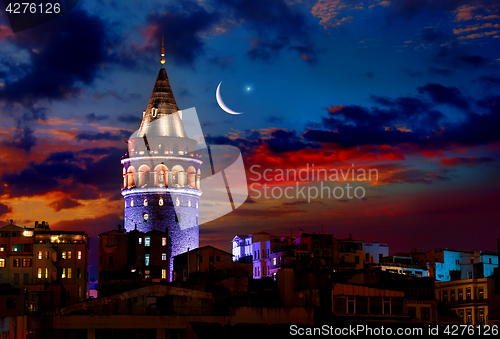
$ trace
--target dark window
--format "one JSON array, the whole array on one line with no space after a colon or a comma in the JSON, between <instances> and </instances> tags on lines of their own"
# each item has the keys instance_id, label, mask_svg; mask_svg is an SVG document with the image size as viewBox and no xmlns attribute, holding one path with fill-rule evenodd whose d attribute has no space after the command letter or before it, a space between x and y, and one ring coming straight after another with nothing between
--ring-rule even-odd
<instances>
[{"instance_id":1,"label":"dark window","mask_svg":"<svg viewBox=\"0 0 500 339\"><path fill-rule=\"evenodd\" d=\"M355 310L355 297L353 296L348 296L347 299L347 313L353 314L356 313Z\"/></svg>"},{"instance_id":2,"label":"dark window","mask_svg":"<svg viewBox=\"0 0 500 339\"><path fill-rule=\"evenodd\" d=\"M81 274L81 268L77 268L77 278L81 278L82 277Z\"/></svg>"},{"instance_id":3,"label":"dark window","mask_svg":"<svg viewBox=\"0 0 500 339\"><path fill-rule=\"evenodd\" d=\"M199 258L199 262L200 264L204 261L202 259L204 258L200 255Z\"/></svg>"},{"instance_id":4,"label":"dark window","mask_svg":"<svg viewBox=\"0 0 500 339\"><path fill-rule=\"evenodd\" d=\"M356 297L356 314L367 314L368 312L367 297L357 296Z\"/></svg>"},{"instance_id":5,"label":"dark window","mask_svg":"<svg viewBox=\"0 0 500 339\"><path fill-rule=\"evenodd\" d=\"M16 299L14 298L7 298L7 309L15 309L16 307Z\"/></svg>"},{"instance_id":6,"label":"dark window","mask_svg":"<svg viewBox=\"0 0 500 339\"><path fill-rule=\"evenodd\" d=\"M31 252L31 244L25 243L24 246L24 251L27 252Z\"/></svg>"},{"instance_id":7,"label":"dark window","mask_svg":"<svg viewBox=\"0 0 500 339\"><path fill-rule=\"evenodd\" d=\"M478 295L479 300L483 300L484 298L484 289L483 287L479 287L479 297Z\"/></svg>"},{"instance_id":8,"label":"dark window","mask_svg":"<svg viewBox=\"0 0 500 339\"><path fill-rule=\"evenodd\" d=\"M383 309L384 314L391 314L391 298L389 297L384 297L383 300Z\"/></svg>"},{"instance_id":9,"label":"dark window","mask_svg":"<svg viewBox=\"0 0 500 339\"><path fill-rule=\"evenodd\" d=\"M408 307L408 317L409 315L411 319L416 319L416 308L414 307Z\"/></svg>"},{"instance_id":10,"label":"dark window","mask_svg":"<svg viewBox=\"0 0 500 339\"><path fill-rule=\"evenodd\" d=\"M469 287L467 288L466 289L466 298L467 302L470 302L471 300L471 288Z\"/></svg>"},{"instance_id":11,"label":"dark window","mask_svg":"<svg viewBox=\"0 0 500 339\"><path fill-rule=\"evenodd\" d=\"M424 308L421 308L421 320L424 321L430 321L430 308L426 307L422 307Z\"/></svg>"},{"instance_id":12,"label":"dark window","mask_svg":"<svg viewBox=\"0 0 500 339\"><path fill-rule=\"evenodd\" d=\"M113 256L108 256L108 266L112 267L113 265Z\"/></svg>"},{"instance_id":13,"label":"dark window","mask_svg":"<svg viewBox=\"0 0 500 339\"><path fill-rule=\"evenodd\" d=\"M382 314L382 298L380 297L370 297L370 314Z\"/></svg>"},{"instance_id":14,"label":"dark window","mask_svg":"<svg viewBox=\"0 0 500 339\"><path fill-rule=\"evenodd\" d=\"M23 273L23 284L29 284L29 274L25 273L24 275Z\"/></svg>"},{"instance_id":15,"label":"dark window","mask_svg":"<svg viewBox=\"0 0 500 339\"><path fill-rule=\"evenodd\" d=\"M19 258L15 258L14 260L13 258L13 267L20 267L20 260Z\"/></svg>"},{"instance_id":16,"label":"dark window","mask_svg":"<svg viewBox=\"0 0 500 339\"><path fill-rule=\"evenodd\" d=\"M219 262L220 260L220 256L216 256L216 261Z\"/></svg>"},{"instance_id":17,"label":"dark window","mask_svg":"<svg viewBox=\"0 0 500 339\"><path fill-rule=\"evenodd\" d=\"M360 263L360 257L359 256L355 256L355 263L356 265Z\"/></svg>"},{"instance_id":18,"label":"dark window","mask_svg":"<svg viewBox=\"0 0 500 339\"><path fill-rule=\"evenodd\" d=\"M19 285L20 280L20 276L19 273L15 273L14 276L14 283L15 285Z\"/></svg>"}]
</instances>

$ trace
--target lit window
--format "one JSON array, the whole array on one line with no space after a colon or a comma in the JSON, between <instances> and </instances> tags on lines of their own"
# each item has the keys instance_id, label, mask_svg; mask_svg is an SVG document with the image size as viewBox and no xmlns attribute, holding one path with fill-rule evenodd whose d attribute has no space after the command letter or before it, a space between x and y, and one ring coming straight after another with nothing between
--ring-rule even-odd
<instances>
[{"instance_id":1,"label":"lit window","mask_svg":"<svg viewBox=\"0 0 500 339\"><path fill-rule=\"evenodd\" d=\"M166 274L166 269L162 269L162 279L167 279Z\"/></svg>"},{"instance_id":2,"label":"lit window","mask_svg":"<svg viewBox=\"0 0 500 339\"><path fill-rule=\"evenodd\" d=\"M82 253L83 252L79 251L77 253L77 259L80 260L82 259Z\"/></svg>"},{"instance_id":3,"label":"lit window","mask_svg":"<svg viewBox=\"0 0 500 339\"><path fill-rule=\"evenodd\" d=\"M70 259L72 258L72 252L70 251L68 251L67 258Z\"/></svg>"},{"instance_id":4,"label":"lit window","mask_svg":"<svg viewBox=\"0 0 500 339\"><path fill-rule=\"evenodd\" d=\"M143 216L143 222L147 222L149 218L149 217L147 213L144 213Z\"/></svg>"},{"instance_id":5,"label":"lit window","mask_svg":"<svg viewBox=\"0 0 500 339\"><path fill-rule=\"evenodd\" d=\"M0 258L0 268L5 267L5 259L4 258Z\"/></svg>"},{"instance_id":6,"label":"lit window","mask_svg":"<svg viewBox=\"0 0 500 339\"><path fill-rule=\"evenodd\" d=\"M64 250L61 254L61 258L64 259L66 259L67 256L65 251Z\"/></svg>"},{"instance_id":7,"label":"lit window","mask_svg":"<svg viewBox=\"0 0 500 339\"><path fill-rule=\"evenodd\" d=\"M37 272L38 274L38 278L41 279L42 277L42 268L38 268Z\"/></svg>"},{"instance_id":8,"label":"lit window","mask_svg":"<svg viewBox=\"0 0 500 339\"><path fill-rule=\"evenodd\" d=\"M145 237L145 246L150 246L150 237Z\"/></svg>"},{"instance_id":9,"label":"lit window","mask_svg":"<svg viewBox=\"0 0 500 339\"><path fill-rule=\"evenodd\" d=\"M166 246L167 244L167 239L168 238L164 237L162 239L162 246Z\"/></svg>"},{"instance_id":10,"label":"lit window","mask_svg":"<svg viewBox=\"0 0 500 339\"><path fill-rule=\"evenodd\" d=\"M178 198L176 198L176 203L175 201L176 205L176 206L180 206L180 202Z\"/></svg>"},{"instance_id":11,"label":"lit window","mask_svg":"<svg viewBox=\"0 0 500 339\"><path fill-rule=\"evenodd\" d=\"M142 244L142 239L140 236L138 240L139 245Z\"/></svg>"},{"instance_id":12,"label":"lit window","mask_svg":"<svg viewBox=\"0 0 500 339\"><path fill-rule=\"evenodd\" d=\"M42 259L42 251L38 251L38 259Z\"/></svg>"},{"instance_id":13,"label":"lit window","mask_svg":"<svg viewBox=\"0 0 500 339\"><path fill-rule=\"evenodd\" d=\"M189 199L188 203L188 207L191 207L191 201Z\"/></svg>"},{"instance_id":14,"label":"lit window","mask_svg":"<svg viewBox=\"0 0 500 339\"><path fill-rule=\"evenodd\" d=\"M148 279L150 278L150 271L149 270L145 270L145 278Z\"/></svg>"},{"instance_id":15,"label":"lit window","mask_svg":"<svg viewBox=\"0 0 500 339\"><path fill-rule=\"evenodd\" d=\"M162 260L166 260L167 258L167 257L166 253L162 253Z\"/></svg>"},{"instance_id":16,"label":"lit window","mask_svg":"<svg viewBox=\"0 0 500 339\"><path fill-rule=\"evenodd\" d=\"M147 199L144 199L144 204L143 202L144 206L148 206L148 202Z\"/></svg>"},{"instance_id":17,"label":"lit window","mask_svg":"<svg viewBox=\"0 0 500 339\"><path fill-rule=\"evenodd\" d=\"M49 271L49 270L46 266L45 271L45 279L48 279Z\"/></svg>"},{"instance_id":18,"label":"lit window","mask_svg":"<svg viewBox=\"0 0 500 339\"><path fill-rule=\"evenodd\" d=\"M26 258L22 260L22 266L25 267L31 267L31 259L28 259Z\"/></svg>"},{"instance_id":19,"label":"lit window","mask_svg":"<svg viewBox=\"0 0 500 339\"><path fill-rule=\"evenodd\" d=\"M145 254L145 266L149 266L150 257L149 254Z\"/></svg>"},{"instance_id":20,"label":"lit window","mask_svg":"<svg viewBox=\"0 0 500 339\"><path fill-rule=\"evenodd\" d=\"M3 252L5 251L6 245L7 244L1 244L0 247L0 251Z\"/></svg>"},{"instance_id":21,"label":"lit window","mask_svg":"<svg viewBox=\"0 0 500 339\"><path fill-rule=\"evenodd\" d=\"M133 200L131 200L130 205L132 208L134 205L134 204Z\"/></svg>"},{"instance_id":22,"label":"lit window","mask_svg":"<svg viewBox=\"0 0 500 339\"><path fill-rule=\"evenodd\" d=\"M72 273L72 269L70 268L68 268L68 278L71 278Z\"/></svg>"},{"instance_id":23,"label":"lit window","mask_svg":"<svg viewBox=\"0 0 500 339\"><path fill-rule=\"evenodd\" d=\"M159 201L159 206L163 206L164 202L163 203L163 198L160 198Z\"/></svg>"},{"instance_id":24,"label":"lit window","mask_svg":"<svg viewBox=\"0 0 500 339\"><path fill-rule=\"evenodd\" d=\"M197 209L199 206L197 201L196 206Z\"/></svg>"},{"instance_id":25,"label":"lit window","mask_svg":"<svg viewBox=\"0 0 500 339\"><path fill-rule=\"evenodd\" d=\"M14 260L13 258L13 267L20 267L20 260L19 258L15 258Z\"/></svg>"},{"instance_id":26,"label":"lit window","mask_svg":"<svg viewBox=\"0 0 500 339\"><path fill-rule=\"evenodd\" d=\"M48 260L50 256L50 251L46 251L45 254L45 259Z\"/></svg>"},{"instance_id":27,"label":"lit window","mask_svg":"<svg viewBox=\"0 0 500 339\"><path fill-rule=\"evenodd\" d=\"M81 297L82 297L82 286L79 286L78 296Z\"/></svg>"},{"instance_id":28,"label":"lit window","mask_svg":"<svg viewBox=\"0 0 500 339\"><path fill-rule=\"evenodd\" d=\"M62 268L62 273L61 278L66 278L66 268Z\"/></svg>"}]
</instances>

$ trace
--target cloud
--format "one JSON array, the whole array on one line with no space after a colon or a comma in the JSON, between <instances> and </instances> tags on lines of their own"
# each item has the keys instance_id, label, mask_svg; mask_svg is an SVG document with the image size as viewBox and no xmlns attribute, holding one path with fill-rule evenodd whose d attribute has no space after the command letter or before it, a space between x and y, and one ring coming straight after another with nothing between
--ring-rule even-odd
<instances>
[{"instance_id":1,"label":"cloud","mask_svg":"<svg viewBox=\"0 0 500 339\"><path fill-rule=\"evenodd\" d=\"M445 166L453 167L462 165L471 166L478 165L480 164L493 162L496 160L490 157L481 157L477 158L473 156L469 156L471 157L457 157L441 159L440 162Z\"/></svg>"},{"instance_id":2,"label":"cloud","mask_svg":"<svg viewBox=\"0 0 500 339\"><path fill-rule=\"evenodd\" d=\"M311 43L309 28L305 14L283 0L268 1L264 0L222 0L221 2L229 12L230 18L254 33L256 37L250 38L251 49L247 52L251 58L269 60L279 51L288 48L297 50L302 59L307 62L315 62L317 53Z\"/></svg>"},{"instance_id":3,"label":"cloud","mask_svg":"<svg viewBox=\"0 0 500 339\"><path fill-rule=\"evenodd\" d=\"M177 64L186 65L191 65L197 57L205 53L204 46L205 43L202 37L202 33L208 32L221 18L220 12L216 11L210 13L204 8L194 1L181 1L173 5L168 5L164 9L156 11L145 20L150 24L143 31L146 40L146 45L136 47L138 53L143 54L145 51L149 53L158 50L158 45L153 43L147 43L149 41L156 41L159 35L164 35L165 49L166 55L172 58Z\"/></svg>"},{"instance_id":4,"label":"cloud","mask_svg":"<svg viewBox=\"0 0 500 339\"><path fill-rule=\"evenodd\" d=\"M0 217L10 213L12 212L12 207L9 206L4 204L0 203Z\"/></svg>"},{"instance_id":5,"label":"cloud","mask_svg":"<svg viewBox=\"0 0 500 339\"><path fill-rule=\"evenodd\" d=\"M56 212L59 212L60 210L67 209L76 208L74 207L82 206L82 204L75 200L68 198L64 198L57 200L50 203L47 206L51 208Z\"/></svg>"},{"instance_id":6,"label":"cloud","mask_svg":"<svg viewBox=\"0 0 500 339\"><path fill-rule=\"evenodd\" d=\"M109 118L109 116L105 115L97 115L93 112L88 114L84 117L88 120L86 121L92 122L101 121L105 120Z\"/></svg>"},{"instance_id":7,"label":"cloud","mask_svg":"<svg viewBox=\"0 0 500 339\"><path fill-rule=\"evenodd\" d=\"M32 161L22 170L10 173L3 173L0 177L2 183L6 185L3 190L11 197L43 195L55 190L68 194L73 200L78 199L86 200L98 198L105 194L109 199L116 199L114 193L119 192L121 185L122 170L119 160L124 153L123 149L111 147L107 148L101 148L87 149L77 152L66 151L49 154L43 161L37 163ZM67 200L63 203L70 204Z\"/></svg>"},{"instance_id":8,"label":"cloud","mask_svg":"<svg viewBox=\"0 0 500 339\"><path fill-rule=\"evenodd\" d=\"M429 67L428 73L429 72L430 74L445 75L450 75L454 73L450 70L446 69L442 69L433 67Z\"/></svg>"},{"instance_id":9,"label":"cloud","mask_svg":"<svg viewBox=\"0 0 500 339\"><path fill-rule=\"evenodd\" d=\"M22 103L27 108L40 99L58 100L65 99L78 93L84 85L91 84L104 63L108 60L107 44L108 40L106 23L98 17L91 15L80 9L74 9L64 16L33 29L17 33L8 39L14 46L29 53L30 60L28 64L16 65L23 72L21 76L14 78L7 78L5 85L0 90L0 99L5 101Z\"/></svg>"},{"instance_id":10,"label":"cloud","mask_svg":"<svg viewBox=\"0 0 500 339\"><path fill-rule=\"evenodd\" d=\"M442 85L433 83L429 83L424 86L416 88L420 94L426 94L430 96L436 103L442 104L446 104L460 108L465 109L469 108L469 101L471 100L466 97L455 87L446 87Z\"/></svg>"},{"instance_id":11,"label":"cloud","mask_svg":"<svg viewBox=\"0 0 500 339\"><path fill-rule=\"evenodd\" d=\"M35 132L29 127L27 126L22 127L18 126L15 133L13 138L11 140L7 140L3 141L3 144L8 147L17 148L23 150L27 153L30 153L31 149L36 145L37 140L33 133Z\"/></svg>"},{"instance_id":12,"label":"cloud","mask_svg":"<svg viewBox=\"0 0 500 339\"><path fill-rule=\"evenodd\" d=\"M414 78L418 77L423 76L423 73L419 71L415 71L408 68L404 68L403 70L402 68L402 72L408 75L409 77Z\"/></svg>"},{"instance_id":13,"label":"cloud","mask_svg":"<svg viewBox=\"0 0 500 339\"><path fill-rule=\"evenodd\" d=\"M101 140L116 141L126 140L131 136L132 132L128 130L121 130L118 132L82 132L76 135L75 138L78 141L84 140L95 141Z\"/></svg>"},{"instance_id":14,"label":"cloud","mask_svg":"<svg viewBox=\"0 0 500 339\"><path fill-rule=\"evenodd\" d=\"M492 86L496 86L500 84L500 77L494 76L479 76L476 81L483 85L483 86L487 88Z\"/></svg>"}]
</instances>

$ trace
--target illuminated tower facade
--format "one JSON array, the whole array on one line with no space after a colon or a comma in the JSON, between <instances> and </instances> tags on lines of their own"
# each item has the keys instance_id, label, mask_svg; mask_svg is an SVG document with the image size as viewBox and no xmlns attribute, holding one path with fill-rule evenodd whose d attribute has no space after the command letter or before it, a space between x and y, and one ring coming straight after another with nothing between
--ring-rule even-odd
<instances>
[{"instance_id":1,"label":"illuminated tower facade","mask_svg":"<svg viewBox=\"0 0 500 339\"><path fill-rule=\"evenodd\" d=\"M143 114L143 118L140 127L128 140L128 151L122 159L123 171L123 186L121 191L125 201L125 227L128 232L135 229L145 232L156 230L168 232L169 242L170 277L172 272L174 256L199 247L199 198L202 193L200 187L202 158L195 150L197 141L187 136L182 119L182 112L178 108L164 66L164 51L162 38L161 68L158 75L147 107ZM161 253L152 253L149 255L161 255Z\"/></svg>"}]
</instances>

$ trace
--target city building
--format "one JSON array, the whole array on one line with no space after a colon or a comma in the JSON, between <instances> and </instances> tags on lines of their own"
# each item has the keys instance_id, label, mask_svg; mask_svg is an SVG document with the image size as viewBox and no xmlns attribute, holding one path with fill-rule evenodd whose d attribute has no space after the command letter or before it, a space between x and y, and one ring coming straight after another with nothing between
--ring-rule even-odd
<instances>
[{"instance_id":1,"label":"city building","mask_svg":"<svg viewBox=\"0 0 500 339\"><path fill-rule=\"evenodd\" d=\"M45 294L44 299L46 303L56 307L78 303L82 301L88 297L87 251L89 243L85 232L60 231L50 230L48 223L40 223L36 222L33 228L15 226L12 219L9 224L0 228L0 295L0 314L11 316L25 313L28 300L35 299L35 295Z\"/></svg>"},{"instance_id":2,"label":"city building","mask_svg":"<svg viewBox=\"0 0 500 339\"><path fill-rule=\"evenodd\" d=\"M393 273L408 275L419 277L429 277L427 266L420 264L415 264L411 255L407 253L396 253L391 256L383 257L380 262L375 266L379 268L383 271L387 271Z\"/></svg>"},{"instance_id":3,"label":"city building","mask_svg":"<svg viewBox=\"0 0 500 339\"><path fill-rule=\"evenodd\" d=\"M128 284L145 281L158 282L167 280L170 275L169 249L167 232L163 231L153 230L146 232L142 232L138 230L127 231L120 226L117 229L106 232L99 235L99 269L98 267L99 296L105 296L116 292L117 285L125 286Z\"/></svg>"},{"instance_id":4,"label":"city building","mask_svg":"<svg viewBox=\"0 0 500 339\"><path fill-rule=\"evenodd\" d=\"M365 264L379 264L383 257L389 256L389 248L387 244L383 243L378 243L375 242L371 243L363 243L362 247L364 255L364 260Z\"/></svg>"},{"instance_id":5,"label":"city building","mask_svg":"<svg viewBox=\"0 0 500 339\"><path fill-rule=\"evenodd\" d=\"M128 140L128 150L121 162L123 166L123 186L121 192L124 198L125 210L124 214L125 218L124 226L127 231L138 230L145 233L154 230L167 232L170 246L168 257L172 273L174 256L186 252L188 248L199 248L199 198L202 193L200 188L202 159L199 152L195 151L196 140L188 138L182 119L182 112L178 109L164 66L164 49L162 44L161 66L152 93L139 128Z\"/></svg>"},{"instance_id":6,"label":"city building","mask_svg":"<svg viewBox=\"0 0 500 339\"><path fill-rule=\"evenodd\" d=\"M174 281L187 281L192 273L201 273L220 277L230 275L240 275L250 276L251 263L246 263L234 262L232 259L232 254L217 248L210 246L204 246L199 248L193 249L188 252L180 254L174 257Z\"/></svg>"},{"instance_id":7,"label":"city building","mask_svg":"<svg viewBox=\"0 0 500 339\"><path fill-rule=\"evenodd\" d=\"M438 301L454 313L462 320L464 324L471 325L485 325L488 318L488 294L493 292L488 290L487 278L481 278L479 279L471 279L447 281L436 281L436 297Z\"/></svg>"}]
</instances>

